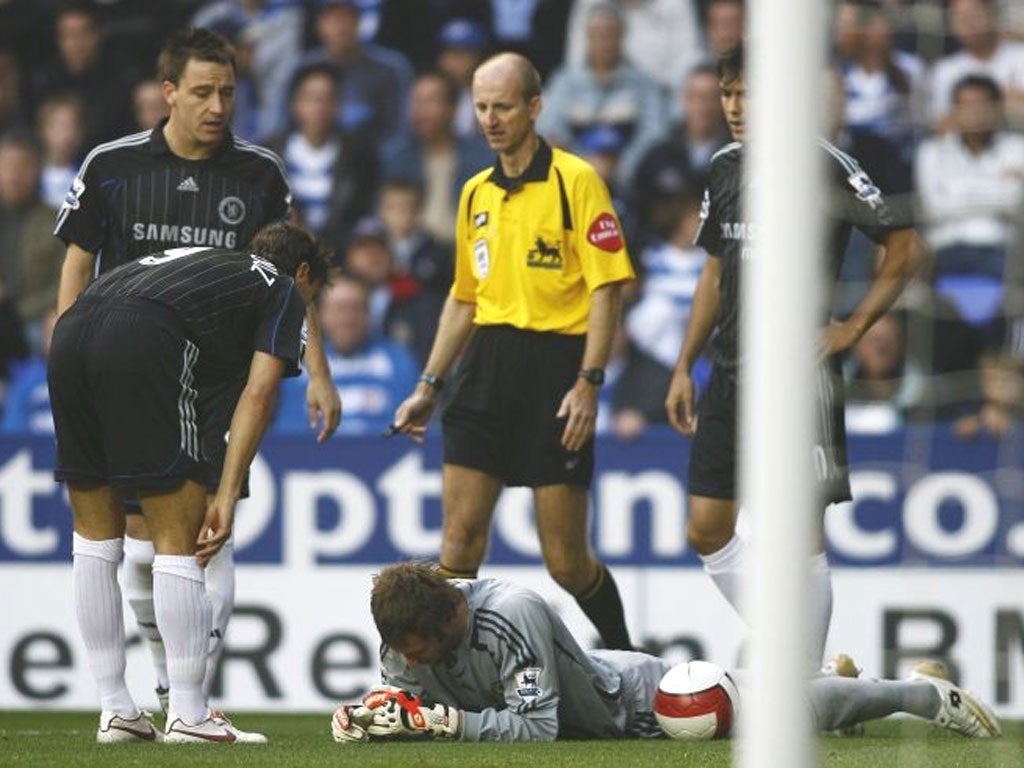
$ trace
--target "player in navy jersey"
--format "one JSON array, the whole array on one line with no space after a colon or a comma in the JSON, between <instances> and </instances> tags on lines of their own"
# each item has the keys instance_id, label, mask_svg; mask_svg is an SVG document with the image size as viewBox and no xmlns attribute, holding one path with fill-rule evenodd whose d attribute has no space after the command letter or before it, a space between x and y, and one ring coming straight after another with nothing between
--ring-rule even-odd
<instances>
[{"instance_id":1,"label":"player in navy jersey","mask_svg":"<svg viewBox=\"0 0 1024 768\"><path fill-rule=\"evenodd\" d=\"M688 478L688 542L699 554L709 575L728 601L736 607L745 558L743 540L736 535L736 411L738 400L738 346L741 270L757 235L742 209L746 130L746 88L743 70L743 49L739 48L723 56L718 64L723 110L735 141L716 153L710 167L696 243L710 254L698 283L688 327L665 402L670 422L682 434L693 437ZM852 227L858 228L886 250L867 295L851 315L840 323L829 319L830 300L821 309L820 364L818 370L818 432L813 456L822 507L850 498L839 355L852 348L868 328L890 307L916 268L919 249L908 209L886 200L855 160L823 139L814 150L824 153L827 172L825 270L834 285ZM832 594L828 561L823 551L816 556L812 567L812 607L814 663L820 662L831 616ZM690 370L711 334L717 328L711 340L712 376L697 411ZM819 211L793 211L794 216L814 216Z\"/></svg>"},{"instance_id":2,"label":"player in navy jersey","mask_svg":"<svg viewBox=\"0 0 1024 768\"><path fill-rule=\"evenodd\" d=\"M302 353L304 316L324 282L330 262L314 238L299 227L277 223L260 231L246 251L177 247L129 262L94 281L58 321L51 348L48 377L57 438L57 479L66 482L74 516L73 573L76 613L103 706L97 741L160 740L160 735L135 704L124 683L125 639L117 574L125 529L122 494L135 494L152 533L156 553L152 567L156 623L166 649L169 697L164 739L179 742L266 741L261 735L244 733L207 707L203 685L212 621L203 568L230 537L234 511L248 469L272 415L280 378L297 374ZM201 442L208 420L219 416L206 410L208 393L242 378L246 383L232 404L229 437L215 495L207 502L210 461Z\"/></svg>"},{"instance_id":3,"label":"player in navy jersey","mask_svg":"<svg viewBox=\"0 0 1024 768\"><path fill-rule=\"evenodd\" d=\"M235 95L235 66L232 50L224 39L205 29L179 31L158 55L158 74L170 115L153 129L96 146L84 160L57 220L56 233L67 245L59 292L58 311L64 312L94 277L141 256L168 248L185 247L243 248L263 226L288 219L291 197L282 161L272 151L234 137L229 130ZM154 621L151 576L153 547L144 519L136 513L129 517L125 555L125 585L129 601L153 657L161 706L166 703L166 672L163 661L163 646ZM323 414L322 442L334 432L340 417L340 402L325 360L315 312L306 315L310 329L306 399L309 421L315 425L317 411ZM234 603L234 548L229 541L207 571L207 588L215 609L207 689L212 679ZM222 456L233 397L244 383L244 378L208 394L207 410L219 408L220 418L208 420L208 432L200 437L206 454ZM213 461L209 488L216 489L220 467Z\"/></svg>"}]
</instances>

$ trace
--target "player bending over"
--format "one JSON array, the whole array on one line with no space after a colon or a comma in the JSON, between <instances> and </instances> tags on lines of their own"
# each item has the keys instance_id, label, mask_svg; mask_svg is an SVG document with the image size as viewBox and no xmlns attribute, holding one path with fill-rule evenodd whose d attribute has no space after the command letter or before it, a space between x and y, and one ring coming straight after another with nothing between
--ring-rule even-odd
<instances>
[{"instance_id":1,"label":"player bending over","mask_svg":"<svg viewBox=\"0 0 1024 768\"><path fill-rule=\"evenodd\" d=\"M374 580L370 607L383 642L381 650L383 686L374 687L358 705L341 705L335 712L331 724L335 740L344 743L411 736L472 741L550 741L559 736L581 738L661 737L652 709L658 683L671 666L662 659L639 652L604 650L583 651L557 614L539 594L515 584L492 579L452 584L428 564L402 563L385 568ZM968 736L994 736L1000 733L995 715L972 694L938 677L919 673L905 681L827 676L811 680L811 701L818 730L834 730L898 712L913 714Z\"/></svg>"}]
</instances>

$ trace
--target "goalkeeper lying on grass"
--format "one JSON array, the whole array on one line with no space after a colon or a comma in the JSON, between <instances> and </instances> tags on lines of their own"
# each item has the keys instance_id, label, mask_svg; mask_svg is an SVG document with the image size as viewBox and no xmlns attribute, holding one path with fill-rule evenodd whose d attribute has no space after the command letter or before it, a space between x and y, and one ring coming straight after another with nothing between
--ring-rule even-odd
<instances>
[{"instance_id":1,"label":"goalkeeper lying on grass","mask_svg":"<svg viewBox=\"0 0 1024 768\"><path fill-rule=\"evenodd\" d=\"M582 649L556 614L537 592L495 579L452 584L426 564L402 563L385 568L374 580L370 607L382 641L382 685L371 690L359 704L338 706L331 721L334 740L344 743L393 738L432 738L474 741L549 741L559 736L582 738L654 737L662 735L651 710L660 679L671 665L645 653ZM916 715L968 736L999 736L998 720L975 696L934 675L918 672L911 680L895 681L829 675L811 680L811 700L818 729L835 730L900 711Z\"/></svg>"}]
</instances>

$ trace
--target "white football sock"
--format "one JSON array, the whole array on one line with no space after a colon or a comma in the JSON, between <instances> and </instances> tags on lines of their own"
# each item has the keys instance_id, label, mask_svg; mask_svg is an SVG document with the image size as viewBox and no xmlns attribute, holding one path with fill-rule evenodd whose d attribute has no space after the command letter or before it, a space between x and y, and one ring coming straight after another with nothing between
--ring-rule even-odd
<instances>
[{"instance_id":1,"label":"white football sock","mask_svg":"<svg viewBox=\"0 0 1024 768\"><path fill-rule=\"evenodd\" d=\"M810 573L810 605L811 611L810 622L811 638L810 647L812 668L820 668L826 644L832 614L833 598L830 568L826 555L823 551L812 558Z\"/></svg>"},{"instance_id":2,"label":"white football sock","mask_svg":"<svg viewBox=\"0 0 1024 768\"><path fill-rule=\"evenodd\" d=\"M222 548L208 563L205 570L206 592L211 604L212 612L212 628L210 636L206 672L203 685L204 695L208 698L217 666L223 650L227 627L233 611L235 599L235 571L233 542L230 538Z\"/></svg>"},{"instance_id":3,"label":"white football sock","mask_svg":"<svg viewBox=\"0 0 1024 768\"><path fill-rule=\"evenodd\" d=\"M211 622L211 607L205 591L204 574L195 557L157 554L154 559L153 572L155 613L166 650L170 695L169 711L187 723L194 725L206 719L207 714L202 685L205 672Z\"/></svg>"},{"instance_id":4,"label":"white football sock","mask_svg":"<svg viewBox=\"0 0 1024 768\"><path fill-rule=\"evenodd\" d=\"M124 553L123 586L125 595L134 614L142 637L150 652L156 674L158 687L168 689L168 679L165 647L157 626L153 598L153 575L152 570L155 553L152 542L126 536L124 540Z\"/></svg>"},{"instance_id":5,"label":"white football sock","mask_svg":"<svg viewBox=\"0 0 1024 768\"><path fill-rule=\"evenodd\" d=\"M705 571L711 578L721 593L743 619L747 620L742 605L743 574L747 566L746 559L746 542L734 533L728 543L716 552L706 555L700 555Z\"/></svg>"},{"instance_id":6,"label":"white football sock","mask_svg":"<svg viewBox=\"0 0 1024 768\"><path fill-rule=\"evenodd\" d=\"M96 682L102 709L132 719L138 716L138 710L125 684L124 675L126 665L124 624L121 592L117 579L117 569L122 555L123 543L120 538L99 541L87 539L74 532L73 537L73 589L77 620L86 649L90 668Z\"/></svg>"}]
</instances>

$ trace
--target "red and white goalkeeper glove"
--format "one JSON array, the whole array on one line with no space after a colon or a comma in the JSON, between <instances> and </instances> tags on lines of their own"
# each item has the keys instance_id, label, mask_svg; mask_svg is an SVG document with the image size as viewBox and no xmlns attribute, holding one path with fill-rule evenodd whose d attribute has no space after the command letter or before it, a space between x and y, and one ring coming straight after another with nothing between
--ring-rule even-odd
<instances>
[{"instance_id":1,"label":"red and white goalkeeper glove","mask_svg":"<svg viewBox=\"0 0 1024 768\"><path fill-rule=\"evenodd\" d=\"M441 739L458 739L462 734L462 713L459 709L441 704L428 704L419 697L407 691L401 690L397 693L387 692L385 701L371 708L372 721L365 731L372 737L394 737L411 736Z\"/></svg>"},{"instance_id":2,"label":"red and white goalkeeper glove","mask_svg":"<svg viewBox=\"0 0 1024 768\"><path fill-rule=\"evenodd\" d=\"M353 743L370 741L366 730L373 720L371 710L364 706L341 704L333 713L331 726L333 739L340 743Z\"/></svg>"}]
</instances>

